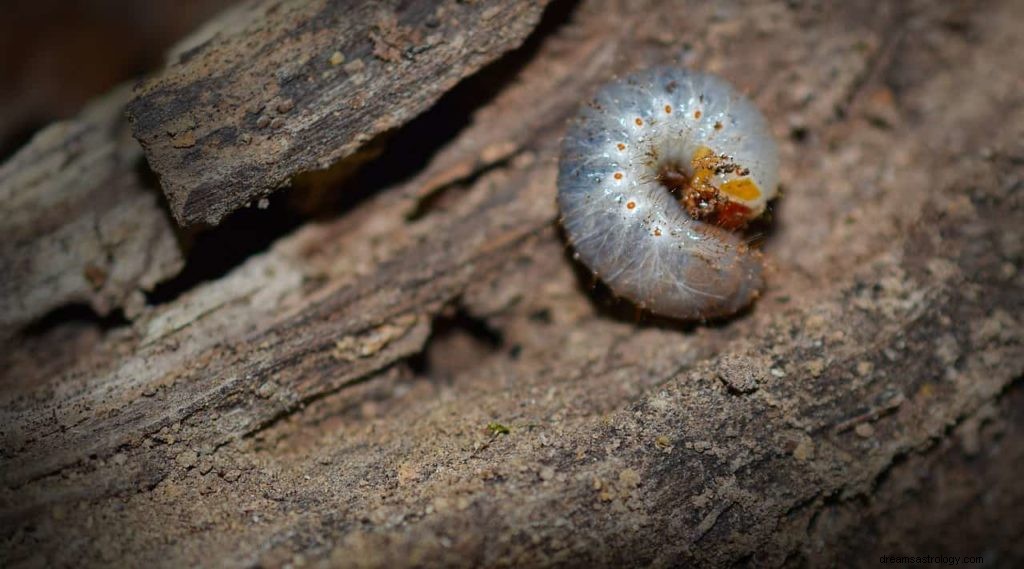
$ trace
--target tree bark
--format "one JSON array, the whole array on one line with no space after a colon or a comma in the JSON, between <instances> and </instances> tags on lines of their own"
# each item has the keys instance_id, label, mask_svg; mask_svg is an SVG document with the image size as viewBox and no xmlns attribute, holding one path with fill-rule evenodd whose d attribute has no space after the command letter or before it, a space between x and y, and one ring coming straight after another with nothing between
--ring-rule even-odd
<instances>
[{"instance_id":1,"label":"tree bark","mask_svg":"<svg viewBox=\"0 0 1024 569\"><path fill-rule=\"evenodd\" d=\"M535 24L546 1L532 1L494 3L417 1L407 2L300 0L262 0L231 10L177 52L176 59L163 73L143 84L128 108L136 138L143 144L150 165L160 176L173 213L180 224L218 223L225 215L287 184L296 172L326 167L351 155L369 141L420 114L461 79L520 43Z\"/></svg>"},{"instance_id":2,"label":"tree bark","mask_svg":"<svg viewBox=\"0 0 1024 569\"><path fill-rule=\"evenodd\" d=\"M76 119L55 124L37 134L31 142L0 168L0 195L5 211L0 227L5 239L0 247L0 338L7 338L18 329L67 304L82 303L105 315L119 309L133 316L144 308L143 292L175 275L182 268L183 256L172 224L161 207L159 195L143 174L141 149L130 136L123 111L131 91L123 86L93 104Z\"/></svg>"},{"instance_id":3,"label":"tree bark","mask_svg":"<svg viewBox=\"0 0 1024 569\"><path fill-rule=\"evenodd\" d=\"M419 99L405 103L388 127L407 122L362 168L397 170L436 125L469 120L420 167L382 187L338 164L342 187L369 197L329 217L309 221L222 276L131 315L130 323L87 337L59 328L16 337L2 383L3 561L60 564L338 566L554 565L875 565L881 555L979 555L988 563L1024 562L1024 491L1015 479L1024 455L1024 327L1021 322L1024 251L1024 91L1015 72L1024 8L1019 2L846 2L828 9L789 1L729 4L594 1L552 3L527 43L467 79L429 111ZM716 72L750 93L780 138L784 185L766 242L769 287L750 312L716 323L677 323L635 314L576 267L557 229L554 199L557 150L566 119L603 80L655 64L679 64ZM253 174L271 186L314 165L296 158ZM136 126L153 118L137 103L131 107ZM452 86L448 80L423 86L438 95Z\"/></svg>"}]
</instances>

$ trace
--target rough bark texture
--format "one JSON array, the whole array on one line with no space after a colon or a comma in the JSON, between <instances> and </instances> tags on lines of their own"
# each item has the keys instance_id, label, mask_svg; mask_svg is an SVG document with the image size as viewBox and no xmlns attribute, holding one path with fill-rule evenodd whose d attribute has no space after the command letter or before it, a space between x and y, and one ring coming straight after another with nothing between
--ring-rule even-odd
<instances>
[{"instance_id":1,"label":"rough bark texture","mask_svg":"<svg viewBox=\"0 0 1024 569\"><path fill-rule=\"evenodd\" d=\"M174 275L182 267L183 257L170 222L160 204L159 191L147 181L140 148L130 137L123 112L130 90L124 86L92 105L74 120L54 124L38 133L28 145L0 167L0 198L4 211L0 226L4 239L0 246L0 339L51 311L72 303L85 303L103 315L121 307L132 316L143 308L142 292Z\"/></svg>"},{"instance_id":2,"label":"rough bark texture","mask_svg":"<svg viewBox=\"0 0 1024 569\"><path fill-rule=\"evenodd\" d=\"M670 11L659 1L554 3L528 44L471 78L497 94L479 101L468 124L440 146L428 165L383 188L357 187L370 197L329 219L308 223L225 275L142 312L130 325L90 335L57 329L18 338L2 386L3 560L67 564L420 566L463 565L876 565L880 555L984 555L986 566L1024 562L1024 488L1016 481L1024 456L1024 294L1024 90L1015 69L1024 44L1021 2L844 2L828 8L800 3L686 3ZM765 248L771 269L769 290L751 311L714 325L686 325L635 316L574 265L555 226L555 158L565 119L596 85L618 72L673 61L717 72L751 93L781 139L785 185ZM428 126L471 111L444 101L405 128L371 161L397 170Z\"/></svg>"},{"instance_id":3,"label":"rough bark texture","mask_svg":"<svg viewBox=\"0 0 1024 569\"><path fill-rule=\"evenodd\" d=\"M546 2L534 0L496 3L422 0L408 2L365 0L268 0L246 4L207 26L161 75L143 84L129 107L134 129L154 170L159 173L171 208L180 224L218 223L225 215L288 184L294 173L327 167L426 109L458 81L508 50L518 46L534 26Z\"/></svg>"}]
</instances>

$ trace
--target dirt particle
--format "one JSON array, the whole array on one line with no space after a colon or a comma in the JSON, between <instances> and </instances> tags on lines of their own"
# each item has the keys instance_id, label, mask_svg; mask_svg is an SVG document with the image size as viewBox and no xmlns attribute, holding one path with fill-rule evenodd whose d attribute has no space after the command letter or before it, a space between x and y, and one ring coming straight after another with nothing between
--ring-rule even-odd
<instances>
[{"instance_id":1,"label":"dirt particle","mask_svg":"<svg viewBox=\"0 0 1024 569\"><path fill-rule=\"evenodd\" d=\"M396 474L399 485L404 486L420 480L421 475L415 463L413 462L406 462L398 466Z\"/></svg>"},{"instance_id":2,"label":"dirt particle","mask_svg":"<svg viewBox=\"0 0 1024 569\"><path fill-rule=\"evenodd\" d=\"M792 453L794 458L799 461L805 461L814 457L814 443L808 438L802 438L798 444L797 444Z\"/></svg>"},{"instance_id":3,"label":"dirt particle","mask_svg":"<svg viewBox=\"0 0 1024 569\"><path fill-rule=\"evenodd\" d=\"M370 38L373 44L373 54L376 58L392 63L400 61L403 53L410 47L418 43L421 38L421 33L417 30L400 25L395 14L391 13L381 13L378 17L373 30L370 34Z\"/></svg>"},{"instance_id":4,"label":"dirt particle","mask_svg":"<svg viewBox=\"0 0 1024 569\"><path fill-rule=\"evenodd\" d=\"M256 391L257 396L262 399L268 399L275 393L277 389L277 385L272 381L267 381L260 385Z\"/></svg>"},{"instance_id":5,"label":"dirt particle","mask_svg":"<svg viewBox=\"0 0 1024 569\"><path fill-rule=\"evenodd\" d=\"M237 469L230 469L222 474L223 479L228 482L234 482L238 480L241 475L241 471Z\"/></svg>"},{"instance_id":6,"label":"dirt particle","mask_svg":"<svg viewBox=\"0 0 1024 569\"><path fill-rule=\"evenodd\" d=\"M824 360L820 358L809 360L805 365L808 372L812 377L816 378L820 376L824 370L826 366Z\"/></svg>"},{"instance_id":7,"label":"dirt particle","mask_svg":"<svg viewBox=\"0 0 1024 569\"><path fill-rule=\"evenodd\" d=\"M94 264L90 263L85 266L82 274L94 289L99 289L105 284L108 274L106 270Z\"/></svg>"},{"instance_id":8,"label":"dirt particle","mask_svg":"<svg viewBox=\"0 0 1024 569\"><path fill-rule=\"evenodd\" d=\"M718 366L718 378L731 390L738 393L750 393L757 390L759 383L766 379L764 372L765 365L750 358L741 355L729 354L720 358Z\"/></svg>"},{"instance_id":9,"label":"dirt particle","mask_svg":"<svg viewBox=\"0 0 1024 569\"><path fill-rule=\"evenodd\" d=\"M622 470L619 474L619 484L625 488L634 488L639 486L641 479L639 474L636 470L629 468Z\"/></svg>"},{"instance_id":10,"label":"dirt particle","mask_svg":"<svg viewBox=\"0 0 1024 569\"><path fill-rule=\"evenodd\" d=\"M874 427L869 423L860 423L854 427L854 431L856 435L862 438L869 438L873 436L875 432Z\"/></svg>"},{"instance_id":11,"label":"dirt particle","mask_svg":"<svg viewBox=\"0 0 1024 569\"><path fill-rule=\"evenodd\" d=\"M486 9L482 12L480 17L482 21L487 21L492 19L496 16L501 13L501 7L497 5L491 7Z\"/></svg>"},{"instance_id":12,"label":"dirt particle","mask_svg":"<svg viewBox=\"0 0 1024 569\"><path fill-rule=\"evenodd\" d=\"M191 449L185 451L178 454L175 460L179 467L187 470L193 468L196 464L198 460L198 453Z\"/></svg>"},{"instance_id":13,"label":"dirt particle","mask_svg":"<svg viewBox=\"0 0 1024 569\"><path fill-rule=\"evenodd\" d=\"M960 356L960 352L959 345L955 336L947 332L937 340L934 352L936 356L943 365L948 367L956 363Z\"/></svg>"},{"instance_id":14,"label":"dirt particle","mask_svg":"<svg viewBox=\"0 0 1024 569\"><path fill-rule=\"evenodd\" d=\"M360 59L356 59L344 65L343 69L347 74L351 75L355 75L360 73L364 70L366 66L364 62Z\"/></svg>"},{"instance_id":15,"label":"dirt particle","mask_svg":"<svg viewBox=\"0 0 1024 569\"><path fill-rule=\"evenodd\" d=\"M194 146L196 143L196 137L192 131L188 131L179 134L173 137L171 143L174 148L186 148Z\"/></svg>"},{"instance_id":16,"label":"dirt particle","mask_svg":"<svg viewBox=\"0 0 1024 569\"><path fill-rule=\"evenodd\" d=\"M859 376L864 377L868 376L873 370L874 366L872 362L864 360L857 363L856 367L856 371Z\"/></svg>"},{"instance_id":17,"label":"dirt particle","mask_svg":"<svg viewBox=\"0 0 1024 569\"><path fill-rule=\"evenodd\" d=\"M828 321L825 316L818 314L812 314L805 319L805 328L812 332L819 332L827 325Z\"/></svg>"}]
</instances>

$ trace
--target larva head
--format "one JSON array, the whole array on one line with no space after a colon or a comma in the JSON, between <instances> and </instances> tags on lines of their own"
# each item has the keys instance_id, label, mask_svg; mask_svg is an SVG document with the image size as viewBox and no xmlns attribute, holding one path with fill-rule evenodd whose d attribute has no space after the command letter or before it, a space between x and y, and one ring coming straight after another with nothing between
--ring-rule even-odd
<instances>
[{"instance_id":1,"label":"larva head","mask_svg":"<svg viewBox=\"0 0 1024 569\"><path fill-rule=\"evenodd\" d=\"M687 73L687 84L681 87L689 93L679 111L681 122L674 124L664 120L648 139L649 144L662 149L653 168L657 170L663 184L677 191L685 208L692 216L729 228L741 227L764 212L766 205L777 193L778 154L774 139L764 118L749 100L721 79L705 74ZM668 100L679 92L666 87L659 94ZM678 70L662 70L654 74L678 76ZM657 86L666 82L656 80L649 85L657 92Z\"/></svg>"}]
</instances>

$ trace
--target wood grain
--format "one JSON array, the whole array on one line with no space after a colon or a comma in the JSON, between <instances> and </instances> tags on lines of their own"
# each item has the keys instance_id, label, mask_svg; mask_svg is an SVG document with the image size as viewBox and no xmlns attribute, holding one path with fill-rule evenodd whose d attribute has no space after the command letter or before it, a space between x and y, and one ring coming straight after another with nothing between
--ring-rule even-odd
<instances>
[{"instance_id":1,"label":"wood grain","mask_svg":"<svg viewBox=\"0 0 1024 569\"><path fill-rule=\"evenodd\" d=\"M596 0L560 6L569 16L517 54L524 62L427 166L331 219L313 220L231 271L141 315L131 328L104 336L95 358L75 360L59 373L2 385L4 562L345 566L728 565L875 565L881 554L928 551L1024 560L1019 538L1024 492L1015 479L1024 453L1022 289L1024 104L1013 66L1023 8L1011 0L970 4L849 2L831 11L786 2L727 5L694 2L667 13L651 3ZM633 308L615 301L573 262L555 225L555 158L565 119L595 86L614 74L672 59L721 74L752 94L781 140L785 185L766 244L771 284L753 310L726 322L687 324L637 317ZM407 157L384 150L377 158L388 167ZM7 371L22 378L37 372L26 366Z\"/></svg>"},{"instance_id":2,"label":"wood grain","mask_svg":"<svg viewBox=\"0 0 1024 569\"><path fill-rule=\"evenodd\" d=\"M253 2L230 12L207 28L213 31L192 40L165 71L141 85L129 107L134 133L143 146L150 164L159 175L172 210L180 224L218 223L225 215L287 185L295 174L327 167L425 110L455 83L522 42L538 20L545 2L525 1L495 3L422 0L407 2L300 0L284 1Z\"/></svg>"},{"instance_id":3,"label":"wood grain","mask_svg":"<svg viewBox=\"0 0 1024 569\"><path fill-rule=\"evenodd\" d=\"M121 308L131 317L143 309L142 293L177 273L183 265L183 255L173 229L173 223L162 208L160 192L149 181L138 145L130 138L123 112L131 91L126 86L97 101L75 119L53 125L38 133L28 145L0 167L0 200L4 205L4 214L0 220L0 231L5 236L0 248L0 337L9 336L25 325L65 305L76 303L86 304L103 316Z\"/></svg>"}]
</instances>

